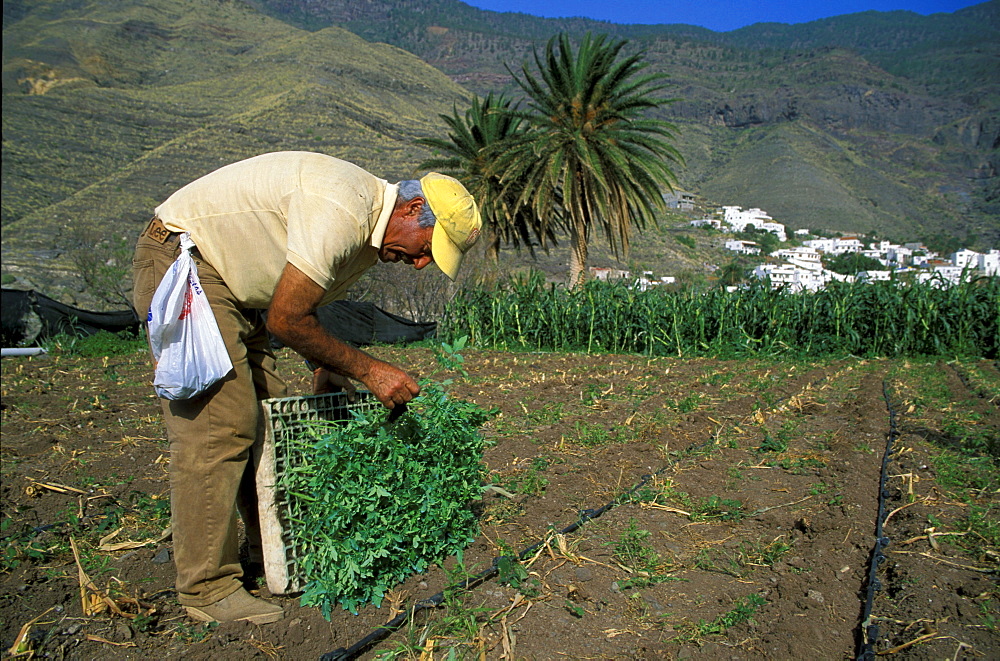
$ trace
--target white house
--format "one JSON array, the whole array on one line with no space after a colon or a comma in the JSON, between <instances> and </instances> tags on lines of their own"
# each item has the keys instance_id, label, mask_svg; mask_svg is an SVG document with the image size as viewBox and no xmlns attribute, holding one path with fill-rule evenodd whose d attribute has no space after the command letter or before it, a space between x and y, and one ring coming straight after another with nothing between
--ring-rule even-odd
<instances>
[{"instance_id":1,"label":"white house","mask_svg":"<svg viewBox=\"0 0 1000 661\"><path fill-rule=\"evenodd\" d=\"M777 250L771 253L772 257L789 260L794 260L819 264L821 260L820 255L818 251L804 246L798 246L790 248Z\"/></svg>"},{"instance_id":2,"label":"white house","mask_svg":"<svg viewBox=\"0 0 1000 661\"><path fill-rule=\"evenodd\" d=\"M815 275L823 272L823 266L818 252L805 247L796 247L794 248L779 250L772 253L770 256L784 259L787 264L792 266L805 274L812 274L807 279L805 275L800 276L811 281Z\"/></svg>"},{"instance_id":3,"label":"white house","mask_svg":"<svg viewBox=\"0 0 1000 661\"><path fill-rule=\"evenodd\" d=\"M653 277L653 271L644 271L642 275L633 283L633 287L641 291L645 291L653 287L676 283L676 278L671 276L662 276L658 279Z\"/></svg>"},{"instance_id":4,"label":"white house","mask_svg":"<svg viewBox=\"0 0 1000 661\"><path fill-rule=\"evenodd\" d=\"M590 267L589 269L591 276L597 280L606 281L629 279L631 278L631 272L624 270L602 267Z\"/></svg>"},{"instance_id":5,"label":"white house","mask_svg":"<svg viewBox=\"0 0 1000 661\"><path fill-rule=\"evenodd\" d=\"M836 239L832 252L835 254L860 253L863 249L863 243L856 237L843 237Z\"/></svg>"},{"instance_id":6,"label":"white house","mask_svg":"<svg viewBox=\"0 0 1000 661\"><path fill-rule=\"evenodd\" d=\"M762 279L766 278L770 280L772 288L785 287L792 291L816 291L821 289L833 279L844 279L844 277L827 270L819 269L805 269L789 263L784 264L762 264L754 269L753 275Z\"/></svg>"},{"instance_id":7,"label":"white house","mask_svg":"<svg viewBox=\"0 0 1000 661\"><path fill-rule=\"evenodd\" d=\"M804 245L824 253L836 255L848 253L857 253L862 251L863 246L860 240L856 237L841 237L839 238L829 238L809 240L803 242Z\"/></svg>"},{"instance_id":8,"label":"white house","mask_svg":"<svg viewBox=\"0 0 1000 661\"><path fill-rule=\"evenodd\" d=\"M739 206L723 206L723 221L732 227L733 231L737 233L746 231L747 226L752 226L759 230L768 231L775 234L782 241L787 240L784 224L775 223L771 217L760 209L755 208L744 211Z\"/></svg>"},{"instance_id":9,"label":"white house","mask_svg":"<svg viewBox=\"0 0 1000 661\"><path fill-rule=\"evenodd\" d=\"M881 270L877 271L861 271L856 274L856 281L866 283L878 281L889 281L891 278L892 271L884 271Z\"/></svg>"},{"instance_id":10,"label":"white house","mask_svg":"<svg viewBox=\"0 0 1000 661\"><path fill-rule=\"evenodd\" d=\"M695 204L695 198L694 194L683 191L676 191L671 193L664 193L663 198L669 208L676 209L683 211L693 211Z\"/></svg>"},{"instance_id":11,"label":"white house","mask_svg":"<svg viewBox=\"0 0 1000 661\"><path fill-rule=\"evenodd\" d=\"M917 281L923 283L928 283L933 286L942 287L947 287L960 283L962 277L963 269L953 265L937 265L931 269L920 272L916 276Z\"/></svg>"},{"instance_id":12,"label":"white house","mask_svg":"<svg viewBox=\"0 0 1000 661\"><path fill-rule=\"evenodd\" d=\"M889 264L885 251L875 248L861 250L861 254L864 256L877 261L884 265L888 266Z\"/></svg>"},{"instance_id":13,"label":"white house","mask_svg":"<svg viewBox=\"0 0 1000 661\"><path fill-rule=\"evenodd\" d=\"M1000 275L1000 250L991 250L984 254L979 255L978 266L981 275L996 276Z\"/></svg>"},{"instance_id":14,"label":"white house","mask_svg":"<svg viewBox=\"0 0 1000 661\"><path fill-rule=\"evenodd\" d=\"M780 241L785 242L787 238L784 225L779 223L775 223L763 223L760 228L771 233L776 235Z\"/></svg>"},{"instance_id":15,"label":"white house","mask_svg":"<svg viewBox=\"0 0 1000 661\"><path fill-rule=\"evenodd\" d=\"M823 253L832 253L835 239L829 238L821 238L819 239L814 239L803 241L803 245L816 251Z\"/></svg>"},{"instance_id":16,"label":"white house","mask_svg":"<svg viewBox=\"0 0 1000 661\"><path fill-rule=\"evenodd\" d=\"M710 226L716 229L721 229L721 221L718 219L704 218L690 221L690 226L695 227L699 227Z\"/></svg>"},{"instance_id":17,"label":"white house","mask_svg":"<svg viewBox=\"0 0 1000 661\"><path fill-rule=\"evenodd\" d=\"M894 245L886 249L886 257L889 263L896 265L898 267L905 266L912 263L912 259L913 251L902 246Z\"/></svg>"},{"instance_id":18,"label":"white house","mask_svg":"<svg viewBox=\"0 0 1000 661\"><path fill-rule=\"evenodd\" d=\"M773 288L784 285L796 289L798 284L797 271L794 266L787 264L760 264L753 271L754 276L761 279L769 279Z\"/></svg>"},{"instance_id":19,"label":"white house","mask_svg":"<svg viewBox=\"0 0 1000 661\"><path fill-rule=\"evenodd\" d=\"M728 239L725 244L725 249L742 254L752 255L755 254L760 254L761 250L759 246L755 242L736 239Z\"/></svg>"},{"instance_id":20,"label":"white house","mask_svg":"<svg viewBox=\"0 0 1000 661\"><path fill-rule=\"evenodd\" d=\"M952 265L962 268L978 268L980 253L967 249L962 249L952 254L950 258Z\"/></svg>"}]
</instances>

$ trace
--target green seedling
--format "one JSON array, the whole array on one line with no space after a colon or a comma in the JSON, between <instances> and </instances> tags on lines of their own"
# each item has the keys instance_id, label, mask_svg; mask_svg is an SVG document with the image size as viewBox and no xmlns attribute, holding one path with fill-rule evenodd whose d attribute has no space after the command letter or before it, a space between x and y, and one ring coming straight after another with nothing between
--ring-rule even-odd
<instances>
[{"instance_id":1,"label":"green seedling","mask_svg":"<svg viewBox=\"0 0 1000 661\"><path fill-rule=\"evenodd\" d=\"M198 643L207 640L214 632L219 623L196 624L196 623L181 622L174 627L173 635L187 643Z\"/></svg>"},{"instance_id":2,"label":"green seedling","mask_svg":"<svg viewBox=\"0 0 1000 661\"><path fill-rule=\"evenodd\" d=\"M499 581L506 584L515 589L519 589L524 582L528 580L528 572L515 556L505 555L499 558L497 562L498 578Z\"/></svg>"},{"instance_id":3,"label":"green seedling","mask_svg":"<svg viewBox=\"0 0 1000 661\"><path fill-rule=\"evenodd\" d=\"M406 415L387 426L385 409L357 412L352 420L313 431L294 442L301 462L287 468L279 478L282 490L301 505L289 528L298 546L306 551L299 564L306 583L301 600L304 605L318 606L327 618L336 604L355 613L365 602L379 604L386 592L400 580L469 545L477 531L477 518L468 504L481 498L484 474L482 454L485 443L477 429L495 413L469 402L450 397L441 384L422 383L422 395L410 402Z\"/></svg>"},{"instance_id":4,"label":"green seedling","mask_svg":"<svg viewBox=\"0 0 1000 661\"><path fill-rule=\"evenodd\" d=\"M723 635L732 627L751 620L761 606L767 603L765 598L759 595L753 594L735 602L733 608L710 622L701 619L696 625L688 624L681 627L681 634L678 639L688 642L697 642L709 636Z\"/></svg>"},{"instance_id":5,"label":"green seedling","mask_svg":"<svg viewBox=\"0 0 1000 661\"><path fill-rule=\"evenodd\" d=\"M721 549L701 549L695 559L694 566L700 570L722 573L741 579L756 567L771 566L792 549L792 542L780 536L771 542L753 541L742 541L737 548L731 550Z\"/></svg>"},{"instance_id":6,"label":"green seedling","mask_svg":"<svg viewBox=\"0 0 1000 661\"><path fill-rule=\"evenodd\" d=\"M672 580L681 580L666 573L668 565L649 543L651 532L639 528L635 518L631 518L628 527L621 533L616 541L612 544L615 556L621 564L632 570L636 575L618 583L621 589L641 588Z\"/></svg>"},{"instance_id":7,"label":"green seedling","mask_svg":"<svg viewBox=\"0 0 1000 661\"><path fill-rule=\"evenodd\" d=\"M564 606L565 610L570 613L573 617L578 618L583 618L585 614L585 611L583 607L572 602L568 600L564 600Z\"/></svg>"},{"instance_id":8,"label":"green seedling","mask_svg":"<svg viewBox=\"0 0 1000 661\"><path fill-rule=\"evenodd\" d=\"M743 511L743 505L741 501L734 499L728 499L713 495L703 500L691 513L689 517L692 521L717 520L728 521L738 521L745 517L747 513Z\"/></svg>"},{"instance_id":9,"label":"green seedling","mask_svg":"<svg viewBox=\"0 0 1000 661\"><path fill-rule=\"evenodd\" d=\"M464 365L465 361L464 357L459 352L465 349L468 342L468 336L463 336L458 338L451 344L444 342L434 348L434 354L438 363L442 368L459 373L462 377L468 377L468 373Z\"/></svg>"},{"instance_id":10,"label":"green seedling","mask_svg":"<svg viewBox=\"0 0 1000 661\"><path fill-rule=\"evenodd\" d=\"M596 447L610 442L610 433L605 427L599 424L590 424L584 421L577 420L574 426L578 443L585 447Z\"/></svg>"},{"instance_id":11,"label":"green seedling","mask_svg":"<svg viewBox=\"0 0 1000 661\"><path fill-rule=\"evenodd\" d=\"M699 405L701 398L700 394L692 394L680 400L666 400L665 405L669 408L682 413L688 413L697 409Z\"/></svg>"}]
</instances>

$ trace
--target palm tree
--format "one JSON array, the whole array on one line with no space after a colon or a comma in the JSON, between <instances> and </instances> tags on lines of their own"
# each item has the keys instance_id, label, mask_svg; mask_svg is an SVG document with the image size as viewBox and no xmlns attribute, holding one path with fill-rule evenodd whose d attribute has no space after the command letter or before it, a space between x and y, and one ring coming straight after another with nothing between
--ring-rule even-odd
<instances>
[{"instance_id":1,"label":"palm tree","mask_svg":"<svg viewBox=\"0 0 1000 661\"><path fill-rule=\"evenodd\" d=\"M719 287L724 288L730 286L734 286L746 282L748 270L747 266L738 260L734 260L723 266L719 271L718 282Z\"/></svg>"},{"instance_id":2,"label":"palm tree","mask_svg":"<svg viewBox=\"0 0 1000 661\"><path fill-rule=\"evenodd\" d=\"M642 230L650 220L655 222L655 211L664 207L662 188L671 189L676 180L670 164L682 162L682 157L671 144L677 129L670 123L648 117L647 112L671 101L654 96L665 87L662 74L643 73L642 53L618 58L627 42L586 34L575 53L565 32L549 40L543 56L533 53L538 77L529 72L528 64L522 65L521 76L511 73L528 98L529 111L521 114L532 123L532 130L518 139L514 145L498 154L494 165L508 190L519 190L518 202L532 209L536 218L560 218L571 237L569 285L576 288L585 278L589 236L595 225L603 230L616 256L627 256L632 224Z\"/></svg>"},{"instance_id":3,"label":"palm tree","mask_svg":"<svg viewBox=\"0 0 1000 661\"><path fill-rule=\"evenodd\" d=\"M514 111L511 100L502 95L495 96L491 92L484 99L474 96L470 107L462 117L455 108L452 115L439 115L449 127L448 139L436 138L419 139L418 143L438 150L445 155L426 160L420 164L420 169L440 169L463 180L470 192L479 203L483 215L487 222L487 257L495 266L501 243L519 248L523 244L534 254L533 243L537 242L544 247L557 241L552 227L532 214L530 208L517 205L517 195L513 188L505 189L500 176L491 166L496 154L524 132L526 122Z\"/></svg>"}]
</instances>

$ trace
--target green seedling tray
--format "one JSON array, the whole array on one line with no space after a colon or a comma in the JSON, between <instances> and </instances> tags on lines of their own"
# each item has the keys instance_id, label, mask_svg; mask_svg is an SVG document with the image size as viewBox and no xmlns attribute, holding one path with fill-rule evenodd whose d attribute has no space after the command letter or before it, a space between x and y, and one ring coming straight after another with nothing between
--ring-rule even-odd
<instances>
[{"instance_id":1,"label":"green seedling tray","mask_svg":"<svg viewBox=\"0 0 1000 661\"><path fill-rule=\"evenodd\" d=\"M290 530L291 522L298 518L305 504L281 488L281 478L285 471L301 463L301 450L292 442L313 427L327 423L332 424L351 419L352 411L365 411L381 407L380 403L370 392L358 390L354 402L349 402L345 392L327 394L267 399L261 402L264 425L264 432L254 445L253 453L258 499L258 510L263 544L264 564L268 589L272 594L283 595L301 591L304 583L299 571L299 561L306 549L297 548Z\"/></svg>"}]
</instances>

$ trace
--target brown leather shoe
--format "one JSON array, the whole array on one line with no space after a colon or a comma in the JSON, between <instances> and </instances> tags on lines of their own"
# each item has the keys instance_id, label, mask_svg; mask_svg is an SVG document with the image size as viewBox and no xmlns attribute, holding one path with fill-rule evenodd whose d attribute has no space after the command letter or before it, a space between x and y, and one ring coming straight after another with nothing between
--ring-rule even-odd
<instances>
[{"instance_id":1,"label":"brown leather shoe","mask_svg":"<svg viewBox=\"0 0 1000 661\"><path fill-rule=\"evenodd\" d=\"M283 611L281 607L251 596L245 589L241 588L230 595L210 605L197 607L189 606L185 607L188 616L198 621L205 622L223 622L246 621L256 624L265 624L275 622L283 618Z\"/></svg>"}]
</instances>

